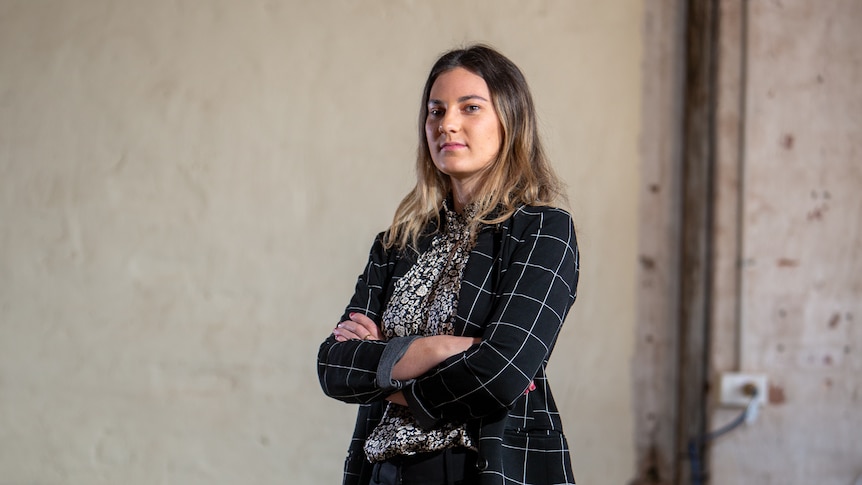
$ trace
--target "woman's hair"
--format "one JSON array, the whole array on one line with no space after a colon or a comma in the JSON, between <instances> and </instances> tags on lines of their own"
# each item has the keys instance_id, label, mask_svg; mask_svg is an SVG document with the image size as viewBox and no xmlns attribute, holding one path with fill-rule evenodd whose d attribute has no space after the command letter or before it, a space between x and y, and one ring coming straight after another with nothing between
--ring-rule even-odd
<instances>
[{"instance_id":1,"label":"woman's hair","mask_svg":"<svg viewBox=\"0 0 862 485\"><path fill-rule=\"evenodd\" d=\"M404 249L409 244L415 245L424 228L432 221L439 223L441 205L451 190L449 177L438 170L432 159L425 131L430 92L436 79L442 74L459 67L481 77L488 86L494 108L502 126L501 145L495 160L484 169L472 202L476 205L476 215L470 222L471 234L474 238L481 224L497 224L509 218L520 205L548 206L560 198L565 199L564 188L549 164L540 141L534 105L526 80L517 66L499 52L485 45L473 45L465 48L453 50L442 55L432 67L424 88L418 122L419 141L416 166L416 185L399 204L390 227L384 236L384 246Z\"/></svg>"}]
</instances>

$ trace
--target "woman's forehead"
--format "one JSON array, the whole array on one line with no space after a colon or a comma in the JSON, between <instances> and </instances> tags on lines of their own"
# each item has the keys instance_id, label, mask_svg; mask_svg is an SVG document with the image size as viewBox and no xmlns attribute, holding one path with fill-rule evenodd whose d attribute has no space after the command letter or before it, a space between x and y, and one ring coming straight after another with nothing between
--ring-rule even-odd
<instances>
[{"instance_id":1,"label":"woman's forehead","mask_svg":"<svg viewBox=\"0 0 862 485\"><path fill-rule=\"evenodd\" d=\"M459 98L474 97L479 97L489 101L490 95L488 85L482 77L464 68L458 67L440 74L433 83L429 92L429 103L433 101L443 101L450 102Z\"/></svg>"}]
</instances>

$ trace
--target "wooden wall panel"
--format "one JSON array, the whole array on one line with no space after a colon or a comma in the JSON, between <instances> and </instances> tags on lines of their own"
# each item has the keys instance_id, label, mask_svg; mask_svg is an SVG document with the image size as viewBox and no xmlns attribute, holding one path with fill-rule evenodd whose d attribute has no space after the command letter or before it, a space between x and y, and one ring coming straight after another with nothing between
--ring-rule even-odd
<instances>
[{"instance_id":1,"label":"wooden wall panel","mask_svg":"<svg viewBox=\"0 0 862 485\"><path fill-rule=\"evenodd\" d=\"M736 37L740 50L728 47L723 58L730 67L741 51L744 62L741 86L745 92L733 94L734 84L730 82L719 109L732 114L731 105L743 99L742 131L719 132L720 137L741 136L738 156L725 152L719 163L742 166L737 185L741 190L738 320L716 322L716 336L713 363L717 370L728 370L734 360L740 371L767 373L770 382L769 403L756 422L717 440L712 449L712 482L719 484L852 484L862 472L862 298L862 60L862 2L855 0L822 1L752 1L745 3L745 15L723 17L726 22L739 22L746 34ZM732 412L717 408L712 416L713 427L730 418ZM726 308L733 291L715 295L718 308Z\"/></svg>"},{"instance_id":2,"label":"wooden wall panel","mask_svg":"<svg viewBox=\"0 0 862 485\"><path fill-rule=\"evenodd\" d=\"M637 475L632 484L673 484L676 462L676 393L678 349L679 345L677 320L679 263L678 244L680 239L679 212L682 121L683 98L679 94L684 91L685 0L663 0L645 3L644 20L643 102L641 144L639 234L639 257L636 343L631 368Z\"/></svg>"}]
</instances>

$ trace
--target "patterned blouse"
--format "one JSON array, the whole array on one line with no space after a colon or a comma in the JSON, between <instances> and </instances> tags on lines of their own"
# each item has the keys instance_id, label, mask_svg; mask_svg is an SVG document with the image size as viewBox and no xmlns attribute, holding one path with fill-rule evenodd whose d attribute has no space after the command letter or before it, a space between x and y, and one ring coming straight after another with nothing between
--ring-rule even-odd
<instances>
[{"instance_id":1,"label":"patterned blouse","mask_svg":"<svg viewBox=\"0 0 862 485\"><path fill-rule=\"evenodd\" d=\"M475 207L468 205L463 216L450 209L444 202L445 228L432 239L430 249L421 255L415 265L397 282L390 302L382 316L382 332L386 339L416 335L423 336L452 335L462 276L472 248L467 220L475 215ZM398 455L409 455L459 446L476 449L467 433L464 423L445 423L433 429L424 429L419 426L408 407L389 403L382 420L367 439L364 447L367 458L372 462L383 461Z\"/></svg>"}]
</instances>

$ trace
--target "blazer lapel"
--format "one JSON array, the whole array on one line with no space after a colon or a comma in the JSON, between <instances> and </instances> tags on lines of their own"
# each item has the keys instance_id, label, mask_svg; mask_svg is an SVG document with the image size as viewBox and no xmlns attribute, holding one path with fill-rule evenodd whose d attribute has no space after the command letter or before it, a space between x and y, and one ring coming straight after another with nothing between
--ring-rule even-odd
<instances>
[{"instance_id":1,"label":"blazer lapel","mask_svg":"<svg viewBox=\"0 0 862 485\"><path fill-rule=\"evenodd\" d=\"M477 236L476 244L472 250L464 270L459 297L456 319L453 325L454 335L480 336L486 322L486 318L492 308L494 297L494 290L499 279L499 274L501 255L501 244L503 231L496 226L485 226Z\"/></svg>"}]
</instances>

